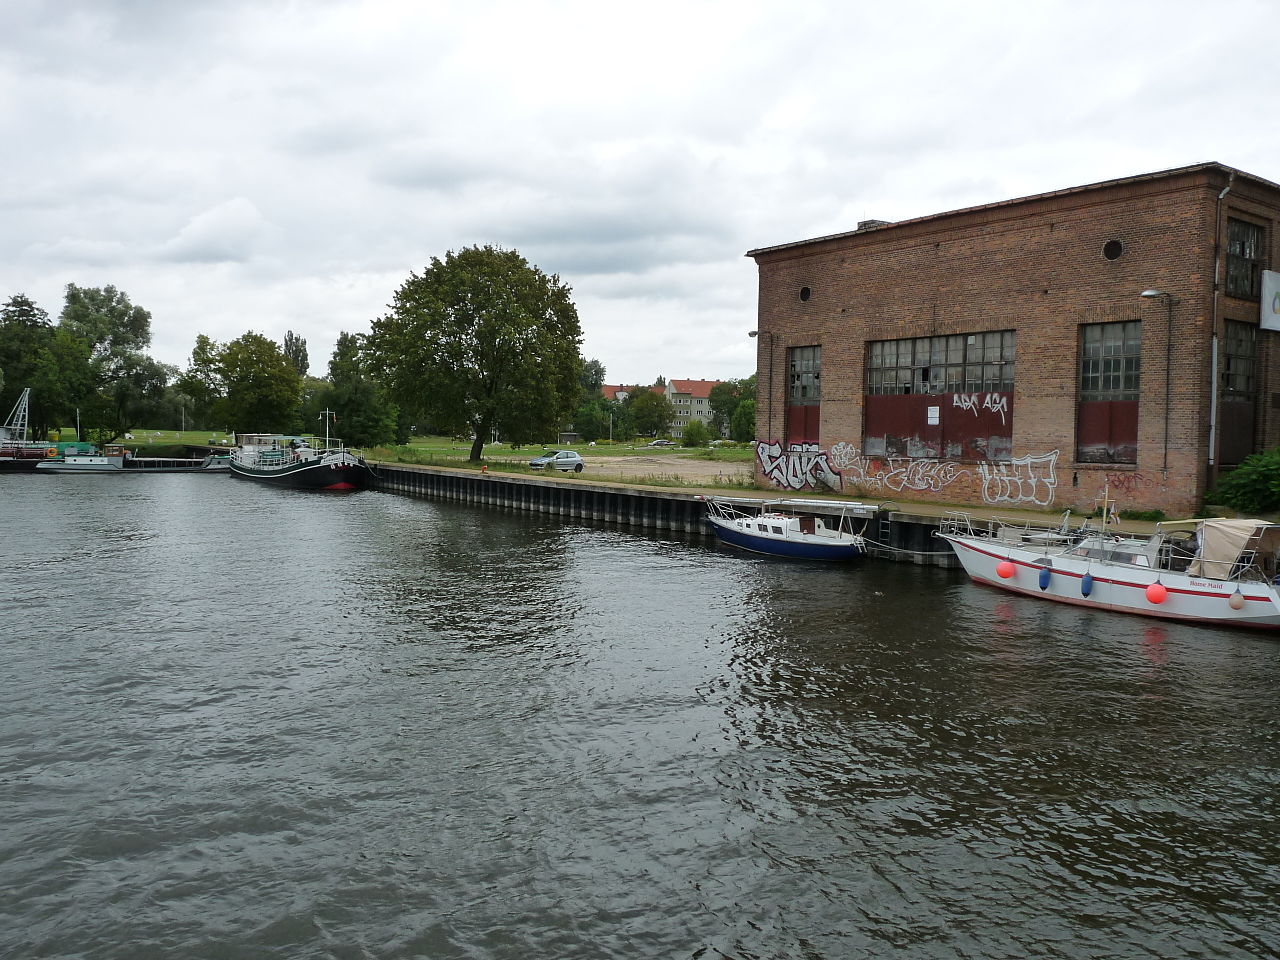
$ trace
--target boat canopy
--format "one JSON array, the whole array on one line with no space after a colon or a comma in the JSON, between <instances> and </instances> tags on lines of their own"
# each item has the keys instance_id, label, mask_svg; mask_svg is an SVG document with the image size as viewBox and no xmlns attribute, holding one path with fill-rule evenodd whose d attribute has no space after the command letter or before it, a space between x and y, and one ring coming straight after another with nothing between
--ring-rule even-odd
<instances>
[{"instance_id":1,"label":"boat canopy","mask_svg":"<svg viewBox=\"0 0 1280 960\"><path fill-rule=\"evenodd\" d=\"M1187 570L1190 575L1208 577L1214 579L1229 579L1238 563L1248 564L1280 552L1280 525L1254 519L1230 519L1217 518L1158 525L1161 531L1194 529L1199 539L1199 551Z\"/></svg>"}]
</instances>

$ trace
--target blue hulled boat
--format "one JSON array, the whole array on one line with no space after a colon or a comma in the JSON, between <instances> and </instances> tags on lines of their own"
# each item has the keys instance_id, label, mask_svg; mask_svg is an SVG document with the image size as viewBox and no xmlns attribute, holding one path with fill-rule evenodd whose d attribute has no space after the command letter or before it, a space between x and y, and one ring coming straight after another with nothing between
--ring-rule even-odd
<instances>
[{"instance_id":1,"label":"blue hulled boat","mask_svg":"<svg viewBox=\"0 0 1280 960\"><path fill-rule=\"evenodd\" d=\"M723 497L703 497L707 507L707 519L719 539L724 543L754 552L783 558L835 561L852 560L865 554L866 543L861 533L878 508L858 502L816 501L794 499L762 499Z\"/></svg>"}]
</instances>

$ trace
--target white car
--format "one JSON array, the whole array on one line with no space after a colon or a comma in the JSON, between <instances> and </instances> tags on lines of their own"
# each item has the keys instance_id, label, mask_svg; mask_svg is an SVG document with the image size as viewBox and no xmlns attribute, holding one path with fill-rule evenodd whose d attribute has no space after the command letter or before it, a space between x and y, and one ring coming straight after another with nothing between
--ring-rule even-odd
<instances>
[{"instance_id":1,"label":"white car","mask_svg":"<svg viewBox=\"0 0 1280 960\"><path fill-rule=\"evenodd\" d=\"M654 439L645 446L654 447L676 446L675 442L667 439Z\"/></svg>"},{"instance_id":2,"label":"white car","mask_svg":"<svg viewBox=\"0 0 1280 960\"><path fill-rule=\"evenodd\" d=\"M584 468L584 460L577 452L570 450L560 450L556 451L548 451L538 457L533 458L529 463L530 469L544 469L551 468L566 471L581 472Z\"/></svg>"}]
</instances>

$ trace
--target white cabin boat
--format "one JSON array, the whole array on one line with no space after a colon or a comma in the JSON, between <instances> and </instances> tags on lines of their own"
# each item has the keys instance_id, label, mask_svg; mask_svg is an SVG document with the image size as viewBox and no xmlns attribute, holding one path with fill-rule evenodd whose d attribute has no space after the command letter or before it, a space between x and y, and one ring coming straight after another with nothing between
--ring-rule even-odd
<instances>
[{"instance_id":1,"label":"white cabin boat","mask_svg":"<svg viewBox=\"0 0 1280 960\"><path fill-rule=\"evenodd\" d=\"M764 499L721 497L702 497L707 506L707 518L721 542L754 552L793 559L850 560L865 554L866 544L861 531L877 508L863 503L790 499Z\"/></svg>"},{"instance_id":2,"label":"white cabin boat","mask_svg":"<svg viewBox=\"0 0 1280 960\"><path fill-rule=\"evenodd\" d=\"M999 519L978 520L961 512L945 517L939 535L949 542L972 580L1017 593L1078 605L1176 620L1280 630L1280 524L1262 520L1213 518L1160 523L1151 537L1124 536L1103 523L1099 529L1070 530L1068 513L1058 530L1046 530Z\"/></svg>"}]
</instances>

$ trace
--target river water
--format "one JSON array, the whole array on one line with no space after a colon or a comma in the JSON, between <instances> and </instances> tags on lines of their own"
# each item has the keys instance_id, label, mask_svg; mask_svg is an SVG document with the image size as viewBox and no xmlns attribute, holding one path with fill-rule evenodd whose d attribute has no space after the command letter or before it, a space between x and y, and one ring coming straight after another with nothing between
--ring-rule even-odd
<instances>
[{"instance_id":1,"label":"river water","mask_svg":"<svg viewBox=\"0 0 1280 960\"><path fill-rule=\"evenodd\" d=\"M844 569L751 558L699 540L666 539L552 518L367 492L347 496L293 493L207 475L0 477L3 720L0 738L0 956L78 958L917 958L1253 958L1280 954L1280 642L1258 635L1077 610L971 586L959 572L874 561Z\"/></svg>"}]
</instances>

